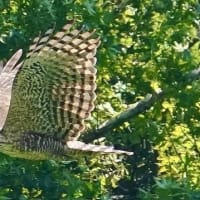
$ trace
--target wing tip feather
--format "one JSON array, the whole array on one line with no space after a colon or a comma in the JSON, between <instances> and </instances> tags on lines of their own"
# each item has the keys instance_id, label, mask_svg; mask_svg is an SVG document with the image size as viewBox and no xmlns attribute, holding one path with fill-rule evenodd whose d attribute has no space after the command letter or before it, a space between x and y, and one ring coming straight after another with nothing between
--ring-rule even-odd
<instances>
[{"instance_id":1,"label":"wing tip feather","mask_svg":"<svg viewBox=\"0 0 200 200\"><path fill-rule=\"evenodd\" d=\"M101 145L87 144L83 142L79 141L69 141L65 143L67 144L66 145L65 147L67 152L68 149L75 150L88 151L102 153L106 154L108 153L121 154L125 154L130 156L134 154L134 153L129 151L121 150L114 149L114 147L110 146Z\"/></svg>"}]
</instances>

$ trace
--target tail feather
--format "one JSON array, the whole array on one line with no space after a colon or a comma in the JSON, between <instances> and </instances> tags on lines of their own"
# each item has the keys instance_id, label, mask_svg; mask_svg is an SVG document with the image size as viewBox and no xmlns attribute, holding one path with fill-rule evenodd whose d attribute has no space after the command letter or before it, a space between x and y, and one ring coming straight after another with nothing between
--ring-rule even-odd
<instances>
[{"instance_id":1,"label":"tail feather","mask_svg":"<svg viewBox=\"0 0 200 200\"><path fill-rule=\"evenodd\" d=\"M66 144L66 150L70 149L71 150L78 150L92 152L106 153L113 153L120 154L133 155L133 152L126 151L114 149L114 147L113 146L97 145L91 144L87 144L83 142L77 141L68 141Z\"/></svg>"}]
</instances>

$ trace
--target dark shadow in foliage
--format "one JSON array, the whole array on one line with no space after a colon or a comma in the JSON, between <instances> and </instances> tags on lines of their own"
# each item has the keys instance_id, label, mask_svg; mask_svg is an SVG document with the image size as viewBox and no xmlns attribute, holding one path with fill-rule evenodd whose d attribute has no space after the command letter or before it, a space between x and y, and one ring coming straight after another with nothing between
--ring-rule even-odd
<instances>
[{"instance_id":1,"label":"dark shadow in foliage","mask_svg":"<svg viewBox=\"0 0 200 200\"><path fill-rule=\"evenodd\" d=\"M34 161L19 159L14 159L4 155L0 153L0 199L48 199L52 200L59 199L81 199L83 195L85 199L91 199L99 196L101 190L100 185L98 181L90 182L86 180L82 180L81 175L84 171L85 167L80 165L75 161L55 161L51 160L47 161Z\"/></svg>"},{"instance_id":2,"label":"dark shadow in foliage","mask_svg":"<svg viewBox=\"0 0 200 200\"><path fill-rule=\"evenodd\" d=\"M119 181L119 186L113 190L114 197L115 196L119 198L117 199L121 199L120 197L121 195L123 200L137 200L138 193L141 188L143 189L150 188L155 182L154 178L156 177L158 172L157 159L158 154L157 151L153 150L153 148L151 144L145 138L141 138L140 142L139 144L135 144L132 148L134 153L134 156L130 157L127 158L127 163L130 164L129 170L130 174L130 178L125 178Z\"/></svg>"}]
</instances>

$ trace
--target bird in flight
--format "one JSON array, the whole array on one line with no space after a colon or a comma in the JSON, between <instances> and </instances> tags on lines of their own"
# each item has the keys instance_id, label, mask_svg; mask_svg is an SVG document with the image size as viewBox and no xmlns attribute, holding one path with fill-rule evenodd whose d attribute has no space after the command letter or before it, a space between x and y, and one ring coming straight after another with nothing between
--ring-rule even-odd
<instances>
[{"instance_id":1,"label":"bird in flight","mask_svg":"<svg viewBox=\"0 0 200 200\"><path fill-rule=\"evenodd\" d=\"M8 61L4 67L0 64L0 151L11 156L32 159L43 159L52 155L65 155L69 150L78 151L87 151L105 153L115 153L132 155L132 152L117 150L110 146L87 144L77 140L84 129L84 120L88 118L94 107L95 93L96 85L95 81L96 77L96 68L95 70L96 59L95 54L100 42L99 38L94 36L94 31L90 32L76 29L73 22L68 22L59 32L55 32L54 28L47 30L43 36L35 38L27 53L25 59L22 59L22 49L18 50Z\"/></svg>"}]
</instances>

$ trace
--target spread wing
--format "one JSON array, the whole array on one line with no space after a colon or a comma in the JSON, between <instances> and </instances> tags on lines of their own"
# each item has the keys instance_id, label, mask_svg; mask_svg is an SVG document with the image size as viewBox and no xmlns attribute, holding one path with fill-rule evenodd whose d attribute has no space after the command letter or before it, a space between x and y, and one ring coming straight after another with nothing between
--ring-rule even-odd
<instances>
[{"instance_id":1,"label":"spread wing","mask_svg":"<svg viewBox=\"0 0 200 200\"><path fill-rule=\"evenodd\" d=\"M84 128L83 121L90 115L95 97L94 91L96 87L95 80L96 69L94 67L96 60L95 56L97 48L99 44L99 39L94 37L94 32L83 32L73 28L73 23L69 23L63 27L61 31L54 34L54 30L50 29L41 37L35 38L30 48L26 58L14 82L10 107L5 126L5 131L13 136L13 132L17 135L26 132L35 132L47 135L63 141L76 140Z\"/></svg>"},{"instance_id":2,"label":"spread wing","mask_svg":"<svg viewBox=\"0 0 200 200\"><path fill-rule=\"evenodd\" d=\"M22 64L17 64L22 55L22 50L18 50L10 59L3 68L3 63L0 64L0 105L0 114L1 112L0 121L0 130L2 129L6 120L10 104L12 88L13 82L16 75L21 65Z\"/></svg>"}]
</instances>

